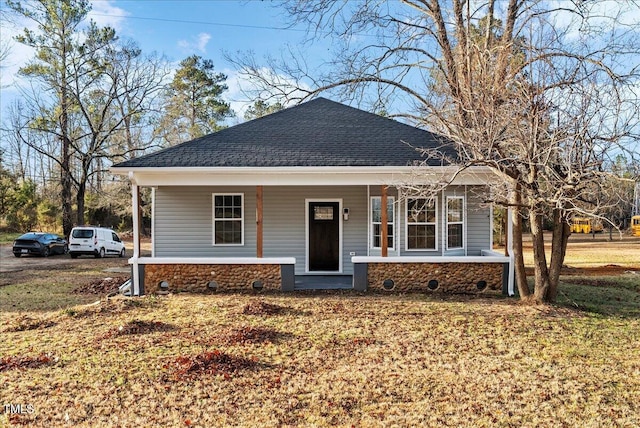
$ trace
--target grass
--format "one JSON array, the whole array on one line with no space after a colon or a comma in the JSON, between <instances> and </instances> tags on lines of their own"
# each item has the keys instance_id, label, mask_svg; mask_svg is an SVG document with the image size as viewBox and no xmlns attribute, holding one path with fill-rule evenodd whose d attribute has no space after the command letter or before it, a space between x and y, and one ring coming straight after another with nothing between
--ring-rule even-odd
<instances>
[{"instance_id":1,"label":"grass","mask_svg":"<svg viewBox=\"0 0 640 428\"><path fill-rule=\"evenodd\" d=\"M563 263L568 266L580 268L585 268L614 264L625 267L638 267L640 259L640 239L626 235L621 237L620 235L614 233L612 236L613 240L609 242L609 237L608 233L595 234L595 238L588 234L572 234L569 239L566 256ZM527 266L533 266L533 254L530 240L524 243L525 256L524 259ZM550 234L547 234L545 248L548 262L550 259Z\"/></svg>"},{"instance_id":2,"label":"grass","mask_svg":"<svg viewBox=\"0 0 640 428\"><path fill-rule=\"evenodd\" d=\"M82 263L3 273L0 285L0 403L33 407L34 413L17 414L0 413L0 426L56 427L177 426L335 426L588 427L640 427L640 273L599 276L563 275L557 306L527 306L500 296L456 296L436 294L264 293L150 296L132 299L73 293L80 286L104 277L103 267L121 265L118 259L87 260ZM606 264L620 264L638 249L633 243L614 243L604 256L593 253L593 246L572 244L569 256L591 263L604 257Z\"/></svg>"},{"instance_id":3,"label":"grass","mask_svg":"<svg viewBox=\"0 0 640 428\"><path fill-rule=\"evenodd\" d=\"M563 283L560 306L523 306L513 299L411 294L403 295L338 293L174 295L136 299L114 298L91 304L44 311L0 312L3 330L0 355L7 359L6 369L0 369L0 402L33 404L35 413L0 417L3 425L57 426L435 426L640 426L640 307L638 282L626 274L608 285L580 285L581 278L569 278L575 284Z\"/></svg>"},{"instance_id":4,"label":"grass","mask_svg":"<svg viewBox=\"0 0 640 428\"><path fill-rule=\"evenodd\" d=\"M4 278L0 280L0 313L31 312L47 312L71 308L76 305L89 303L98 300L100 296L89 294L81 294L72 292L80 283L84 283L96 278L104 278L105 274L102 271L105 266L120 263L109 259L94 264L89 262L82 265L77 265L72 268L67 266L62 267L56 266L47 269L27 270L2 273Z\"/></svg>"},{"instance_id":5,"label":"grass","mask_svg":"<svg viewBox=\"0 0 640 428\"><path fill-rule=\"evenodd\" d=\"M587 277L577 276L565 277L560 288L561 292L557 303L578 308L590 312L607 316L640 318L640 273L628 274L612 277Z\"/></svg>"},{"instance_id":6,"label":"grass","mask_svg":"<svg viewBox=\"0 0 640 428\"><path fill-rule=\"evenodd\" d=\"M10 244L16 239L20 236L22 235L22 233L10 232L0 232L0 244Z\"/></svg>"}]
</instances>

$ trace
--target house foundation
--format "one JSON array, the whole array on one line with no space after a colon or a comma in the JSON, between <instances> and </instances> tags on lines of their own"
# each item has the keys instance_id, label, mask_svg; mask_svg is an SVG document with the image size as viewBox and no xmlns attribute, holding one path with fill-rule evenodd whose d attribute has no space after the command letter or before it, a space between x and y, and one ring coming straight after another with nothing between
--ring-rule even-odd
<instances>
[{"instance_id":1,"label":"house foundation","mask_svg":"<svg viewBox=\"0 0 640 428\"><path fill-rule=\"evenodd\" d=\"M354 257L354 289L361 291L370 290L379 290L404 292L411 291L439 291L451 293L478 293L499 290L508 295L509 269L509 257L500 256L495 253L487 251L484 256L472 257Z\"/></svg>"},{"instance_id":2,"label":"house foundation","mask_svg":"<svg viewBox=\"0 0 640 428\"><path fill-rule=\"evenodd\" d=\"M163 294L171 292L200 292L254 290L293 290L295 281L294 268L295 258L279 259L238 258L234 259L214 258L183 259L155 258L139 258L133 267L137 266L140 286L137 295L150 294Z\"/></svg>"}]
</instances>

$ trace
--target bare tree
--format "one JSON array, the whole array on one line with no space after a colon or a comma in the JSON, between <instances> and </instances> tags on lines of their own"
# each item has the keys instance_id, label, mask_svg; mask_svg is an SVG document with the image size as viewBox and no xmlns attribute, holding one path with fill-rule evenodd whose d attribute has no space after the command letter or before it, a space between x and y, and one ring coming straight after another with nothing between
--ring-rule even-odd
<instances>
[{"instance_id":1,"label":"bare tree","mask_svg":"<svg viewBox=\"0 0 640 428\"><path fill-rule=\"evenodd\" d=\"M65 235L69 234L73 225L72 216L72 193L73 187L71 157L73 133L69 117L73 108L73 99L71 93L70 70L73 59L81 45L78 39L80 28L90 9L87 0L67 0L58 2L51 0L36 0L27 2L7 1L7 5L15 13L33 22L37 27L37 31L27 29L15 40L35 49L38 57L20 70L21 74L42 85L39 89L49 93L54 103L43 111L46 115L33 122L30 127L56 136L59 141L59 154L54 158L60 163L60 174L63 230Z\"/></svg>"},{"instance_id":2,"label":"bare tree","mask_svg":"<svg viewBox=\"0 0 640 428\"><path fill-rule=\"evenodd\" d=\"M60 184L64 233L68 234L73 226L72 211L74 190L77 210L76 223L85 223L85 200L91 180L100 188L103 175L112 159L120 160L147 149L153 139L144 137L142 127L151 135L148 115L154 103L154 99L163 87L167 71L164 59L153 56L143 56L139 48L130 42L119 44L114 30L109 27L100 27L86 18L91 6L84 0L36 0L21 2L7 2L13 12L31 20L37 25L37 31L26 29L17 40L36 49L36 57L19 72L29 78L32 85L23 89L24 106L13 119L9 131L18 138L18 143L43 157L61 176Z\"/></svg>"},{"instance_id":3,"label":"bare tree","mask_svg":"<svg viewBox=\"0 0 640 428\"><path fill-rule=\"evenodd\" d=\"M252 55L241 54L231 58L243 74L255 84L259 95L270 93L276 99L303 101L325 91L347 100L401 111L392 114L445 135L457 149L458 157L448 160L463 169L478 165L492 168L500 178L486 201L513 208L516 275L519 294L525 300L554 302L570 232L569 223L572 214L598 214L608 205L597 190L616 183L605 167L610 157L623 153L636 157L640 115L637 97L640 45L633 16L637 17L638 6L627 2L604 7L597 2L550 2L521 0L473 2L462 0L407 0L396 2L366 0L362 2L290 0L283 3L295 23L308 25L310 40L331 35L339 47L326 68L309 70L299 57L282 61L271 58L262 66ZM531 226L534 254L534 288L528 286L522 250L522 220L527 216ZM547 216L552 219L551 258L547 259L542 223ZM437 151L425 151L425 156L444 156ZM625 13L628 7L637 13Z\"/></svg>"}]
</instances>

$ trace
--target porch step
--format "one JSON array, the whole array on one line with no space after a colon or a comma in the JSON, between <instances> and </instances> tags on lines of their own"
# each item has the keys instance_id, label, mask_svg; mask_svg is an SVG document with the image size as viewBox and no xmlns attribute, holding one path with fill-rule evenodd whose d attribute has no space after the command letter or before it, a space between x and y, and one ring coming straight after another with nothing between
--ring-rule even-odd
<instances>
[{"instance_id":1,"label":"porch step","mask_svg":"<svg viewBox=\"0 0 640 428\"><path fill-rule=\"evenodd\" d=\"M305 275L303 276L299 275L295 277L295 283L294 290L344 290L353 288L353 277L349 275Z\"/></svg>"}]
</instances>

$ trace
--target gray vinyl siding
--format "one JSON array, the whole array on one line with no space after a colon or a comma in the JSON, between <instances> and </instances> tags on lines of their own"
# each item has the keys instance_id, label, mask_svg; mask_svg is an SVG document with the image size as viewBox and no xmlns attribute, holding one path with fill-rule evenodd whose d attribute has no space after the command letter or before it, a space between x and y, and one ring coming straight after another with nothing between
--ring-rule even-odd
<instances>
[{"instance_id":1,"label":"gray vinyl siding","mask_svg":"<svg viewBox=\"0 0 640 428\"><path fill-rule=\"evenodd\" d=\"M343 244L342 253L343 273L351 275L353 271L350 252L354 252L358 255L367 255L367 193L366 186L343 186L339 187L323 186L313 187L287 186L285 187L264 187L264 257L273 257L292 256L296 258L295 273L300 275L305 273L306 263L306 200L342 199L342 208L349 208L350 213L347 221L342 220L343 234Z\"/></svg>"},{"instance_id":2,"label":"gray vinyl siding","mask_svg":"<svg viewBox=\"0 0 640 428\"><path fill-rule=\"evenodd\" d=\"M155 203L155 241L156 257L255 257L256 253L255 203L256 187L204 187L160 187L156 190ZM213 193L225 193L244 194L244 246L213 246Z\"/></svg>"},{"instance_id":3,"label":"gray vinyl siding","mask_svg":"<svg viewBox=\"0 0 640 428\"><path fill-rule=\"evenodd\" d=\"M256 257L256 190L255 186L241 187L206 187L159 187L156 191L154 224L156 256L161 257L173 256L178 257ZM306 200L323 199L342 199L342 208L350 208L349 221L343 221L343 242L342 261L344 274L352 274L351 252L361 255L367 255L367 186L355 186L333 187L328 186L308 187L297 186L275 187L265 186L263 192L263 257L296 257L295 274L304 274L306 263ZM213 193L244 193L244 246L213 246L212 197Z\"/></svg>"},{"instance_id":4,"label":"gray vinyl siding","mask_svg":"<svg viewBox=\"0 0 640 428\"><path fill-rule=\"evenodd\" d=\"M482 203L481 196L481 192L488 189L483 186L469 186L467 189L467 243L468 247L467 254L470 256L481 256L481 250L486 250L490 249L491 241L491 212L489 206Z\"/></svg>"},{"instance_id":5,"label":"gray vinyl siding","mask_svg":"<svg viewBox=\"0 0 640 428\"><path fill-rule=\"evenodd\" d=\"M256 257L256 186L214 187L210 186L194 187L162 186L155 190L154 231L155 255L161 257ZM342 220L343 233L342 264L344 274L352 274L351 252L358 256L369 255L379 255L380 249L368 249L370 229L368 196L380 196L380 186L371 185L368 192L366 186L320 186L308 187L300 186L264 186L263 241L263 257L296 257L295 274L300 275L305 273L306 263L306 200L342 200L342 208L349 208L349 220ZM213 246L213 217L212 197L214 193L242 193L244 197L244 246ZM446 196L465 195L464 185L449 188L438 197L437 219L438 251L405 251L406 202L404 197L398 197L397 189L389 189L388 195L396 197L396 244L402 256L464 255L466 250L446 251ZM466 210L465 235L467 255L474 256L490 246L490 208L481 206L477 191L482 188L468 186L465 203ZM398 254L394 251L389 251L390 257Z\"/></svg>"}]
</instances>

